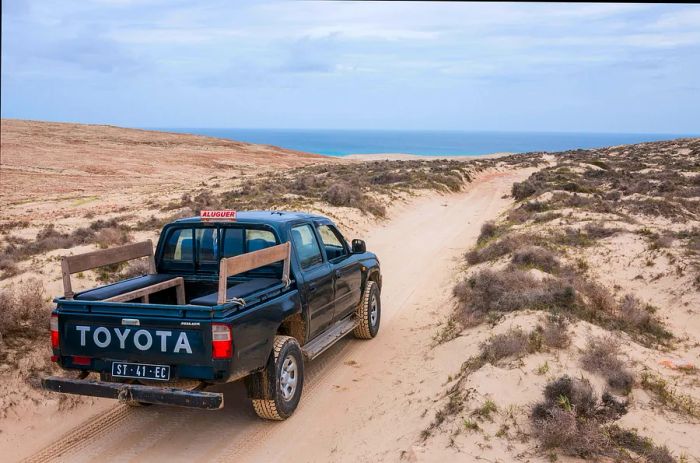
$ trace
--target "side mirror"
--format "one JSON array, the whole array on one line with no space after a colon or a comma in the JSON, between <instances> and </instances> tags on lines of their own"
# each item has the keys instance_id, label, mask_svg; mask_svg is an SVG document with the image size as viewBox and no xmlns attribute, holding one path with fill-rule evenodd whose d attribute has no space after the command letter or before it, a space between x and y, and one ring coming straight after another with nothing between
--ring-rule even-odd
<instances>
[{"instance_id":1,"label":"side mirror","mask_svg":"<svg viewBox=\"0 0 700 463\"><path fill-rule=\"evenodd\" d=\"M353 239L352 242L352 253L355 254L365 253L366 251L366 245L364 241L360 239Z\"/></svg>"}]
</instances>

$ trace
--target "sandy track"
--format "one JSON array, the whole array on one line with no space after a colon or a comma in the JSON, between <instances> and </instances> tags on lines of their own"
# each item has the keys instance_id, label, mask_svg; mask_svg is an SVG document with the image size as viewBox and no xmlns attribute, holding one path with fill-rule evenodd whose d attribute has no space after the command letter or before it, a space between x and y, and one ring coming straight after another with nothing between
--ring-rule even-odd
<instances>
[{"instance_id":1,"label":"sandy track","mask_svg":"<svg viewBox=\"0 0 700 463\"><path fill-rule=\"evenodd\" d=\"M371 232L366 238L369 248L379 255L384 278L382 324L379 336L372 341L345 339L307 366L307 376L302 403L293 417L282 423L265 422L257 418L247 400L241 382L218 387L225 395L225 408L217 412L160 407L131 408L120 405L72 430L34 456L28 461L92 461L97 459L109 461L358 461L399 460L405 450L410 455L411 446L431 418L423 413L447 379L433 374L429 347L438 325L449 311L449 295L455 268L460 264L458 257L477 237L481 223L498 215L510 202L502 196L508 193L512 182L524 179L531 170L485 175L473 183L466 192L447 196L435 195L420 199L394 212L386 225ZM455 359L456 366L464 359Z\"/></svg>"}]
</instances>

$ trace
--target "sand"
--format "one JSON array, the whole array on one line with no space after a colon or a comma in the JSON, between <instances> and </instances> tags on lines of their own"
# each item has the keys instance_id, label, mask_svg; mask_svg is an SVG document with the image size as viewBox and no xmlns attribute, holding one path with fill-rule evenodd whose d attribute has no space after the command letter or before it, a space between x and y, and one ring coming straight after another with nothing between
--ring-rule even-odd
<instances>
[{"instance_id":1,"label":"sand","mask_svg":"<svg viewBox=\"0 0 700 463\"><path fill-rule=\"evenodd\" d=\"M542 312L511 313L497 322L466 329L455 339L436 346L435 337L443 329L454 304L451 293L454 282L464 274L463 253L475 243L483 222L502 216L513 202L509 195L512 183L527 178L535 169L503 168L481 172L463 192L452 194L423 193L395 201L382 222L351 209L322 206L318 210L337 221L348 238L365 238L368 249L378 253L384 277L382 324L378 337L368 342L347 338L307 365L304 398L295 414L286 422L265 422L256 417L240 382L212 388L225 394L225 409L214 412L163 407L133 408L107 400L88 399L63 404L31 390L18 381L3 383L0 394L12 389L27 395L0 423L0 454L3 460L56 461L302 461L309 462L442 461L548 461L531 437L527 416L530 405L540 399L545 382L562 373L580 375L579 352L590 336L606 334L601 328L582 321L572 325L572 346L561 351L537 353L506 365L486 365L471 375L465 385L471 393L464 407L473 408L488 399L498 402L499 409L492 421L482 423L480 432L465 432L461 420L449 420L425 441L420 433L429 427L461 365L490 336L513 327L530 329L542 320ZM2 198L6 221L31 211L32 223L20 232L31 236L42 222L52 218L62 231L85 225L87 213L99 218L128 214L149 215L197 181L210 185L231 178L314 163L347 161L266 147L200 137L104 127L3 121ZM682 341L675 351L665 353L643 347L621 334L624 356L630 364L660 372L697 396L697 376L673 371L659 364L662 357L687 358L696 363L700 351L699 298L661 256L652 268L647 265L643 241L632 235L620 235L586 251L585 257L596 276L619 295L632 291L661 308L659 313ZM697 424L658 409L644 391L634 390L632 409L620 422L698 462ZM31 275L44 279L50 294L60 293L60 273L55 259L66 250L56 250L33 260L38 269L3 281L5 286ZM80 140L88 140L94 162L67 156ZM158 238L154 232L138 232L135 239ZM552 368L546 375L536 372L545 361ZM95 284L89 277L76 283L83 288ZM410 155L386 155L386 159L415 159ZM19 192L16 176L23 178L28 187ZM504 438L495 435L504 424L509 429ZM373 160L375 155L351 156L354 160ZM600 378L592 377L597 390L604 388ZM194 162L190 159L194 153L205 153ZM177 165L166 162L176 155ZM578 461L560 456L559 461Z\"/></svg>"},{"instance_id":2,"label":"sand","mask_svg":"<svg viewBox=\"0 0 700 463\"><path fill-rule=\"evenodd\" d=\"M62 451L61 461L122 460L166 459L173 461L355 461L399 460L402 451L408 450L430 417L422 416L424 409L441 387L445 378L426 368L426 357L431 355L432 338L449 311L449 294L455 267L465 245L475 240L483 220L496 217L511 200L502 199L513 181L525 178L529 172L485 174L462 193L447 196L430 195L392 210L389 221L365 235L368 248L379 253L384 276L382 325L380 335L372 341L344 340L307 366L307 382L300 407L291 419L283 423L263 422L255 416L240 382L218 387L225 393L225 407L222 411L210 412L162 407L133 408L117 405L106 415L102 413L73 430L63 426L46 426L36 423L35 432L9 438L0 436L0 453L16 458L26 456L66 433L80 439L71 446L59 441L44 454L55 457ZM463 360L454 356L443 369L449 370Z\"/></svg>"}]
</instances>

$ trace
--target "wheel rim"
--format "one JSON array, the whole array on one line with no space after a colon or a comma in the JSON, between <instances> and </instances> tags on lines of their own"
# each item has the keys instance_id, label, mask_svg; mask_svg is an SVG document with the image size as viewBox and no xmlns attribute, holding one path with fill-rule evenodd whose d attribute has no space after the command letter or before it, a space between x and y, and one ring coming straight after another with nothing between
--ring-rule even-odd
<instances>
[{"instance_id":1,"label":"wheel rim","mask_svg":"<svg viewBox=\"0 0 700 463\"><path fill-rule=\"evenodd\" d=\"M375 326L377 322L378 316L378 306L377 302L376 297L372 296L370 306L370 322L371 326Z\"/></svg>"},{"instance_id":2,"label":"wheel rim","mask_svg":"<svg viewBox=\"0 0 700 463\"><path fill-rule=\"evenodd\" d=\"M285 401L290 400L294 395L296 390L298 375L298 368L296 360L293 356L289 355L284 359L280 374L280 390Z\"/></svg>"}]
</instances>

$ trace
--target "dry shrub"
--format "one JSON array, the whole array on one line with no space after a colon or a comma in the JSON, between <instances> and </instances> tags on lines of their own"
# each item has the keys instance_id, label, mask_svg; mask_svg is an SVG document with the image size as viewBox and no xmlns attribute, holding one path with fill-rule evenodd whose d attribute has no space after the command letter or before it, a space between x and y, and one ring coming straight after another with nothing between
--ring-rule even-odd
<instances>
[{"instance_id":1,"label":"dry shrub","mask_svg":"<svg viewBox=\"0 0 700 463\"><path fill-rule=\"evenodd\" d=\"M497 225L492 221L487 221L482 225L479 236L477 242L480 243L487 241L492 238L496 236L499 230Z\"/></svg>"},{"instance_id":2,"label":"dry shrub","mask_svg":"<svg viewBox=\"0 0 700 463\"><path fill-rule=\"evenodd\" d=\"M48 329L49 319L51 308L47 300L46 293L40 280L33 278L18 283L13 289L7 288L0 291L0 336L6 337L14 335L35 335Z\"/></svg>"},{"instance_id":3,"label":"dry shrub","mask_svg":"<svg viewBox=\"0 0 700 463\"><path fill-rule=\"evenodd\" d=\"M333 206L340 206L347 207L359 204L362 199L362 192L356 188L345 182L339 182L330 186L325 192L321 198Z\"/></svg>"},{"instance_id":4,"label":"dry shrub","mask_svg":"<svg viewBox=\"0 0 700 463\"><path fill-rule=\"evenodd\" d=\"M662 343L671 340L673 336L654 315L656 309L648 304L644 304L632 294L627 294L622 299L618 308L618 316L621 323L627 330L635 331L649 338L654 341Z\"/></svg>"},{"instance_id":5,"label":"dry shrub","mask_svg":"<svg viewBox=\"0 0 700 463\"><path fill-rule=\"evenodd\" d=\"M581 364L585 370L601 374L606 379L609 386L615 389L629 393L634 381L633 375L624 367L624 363L619 357L619 342L611 336L589 339L581 357Z\"/></svg>"},{"instance_id":6,"label":"dry shrub","mask_svg":"<svg viewBox=\"0 0 700 463\"><path fill-rule=\"evenodd\" d=\"M594 316L602 317L605 314L613 314L616 309L616 305L614 297L606 287L599 283L594 281L583 279L578 279L574 281L576 289L585 296L588 309L593 312Z\"/></svg>"},{"instance_id":7,"label":"dry shrub","mask_svg":"<svg viewBox=\"0 0 700 463\"><path fill-rule=\"evenodd\" d=\"M537 192L537 187L533 182L528 179L522 182L513 183L511 190L511 194L515 200L520 201L530 196L531 196Z\"/></svg>"},{"instance_id":8,"label":"dry shrub","mask_svg":"<svg viewBox=\"0 0 700 463\"><path fill-rule=\"evenodd\" d=\"M619 306L620 316L633 326L641 326L649 323L649 321L652 315L650 311L643 307L639 299L631 294L626 294L622 299Z\"/></svg>"},{"instance_id":9,"label":"dry shrub","mask_svg":"<svg viewBox=\"0 0 700 463\"><path fill-rule=\"evenodd\" d=\"M541 332L542 340L545 345L552 348L562 348L567 347L570 343L570 337L568 329L569 325L568 321L564 316L551 314L549 315L545 324Z\"/></svg>"},{"instance_id":10,"label":"dry shrub","mask_svg":"<svg viewBox=\"0 0 700 463\"><path fill-rule=\"evenodd\" d=\"M526 211L521 207L517 207L519 208L512 209L508 212L507 219L512 222L519 223L523 223L530 219L533 214Z\"/></svg>"},{"instance_id":11,"label":"dry shrub","mask_svg":"<svg viewBox=\"0 0 700 463\"><path fill-rule=\"evenodd\" d=\"M346 182L339 182L330 186L323 194L321 199L334 206L347 207L353 207L358 208L364 212L368 212L379 217L383 217L387 214L385 207L372 197L363 194L359 187L353 186Z\"/></svg>"},{"instance_id":12,"label":"dry shrub","mask_svg":"<svg viewBox=\"0 0 700 463\"><path fill-rule=\"evenodd\" d=\"M612 442L618 446L629 450L643 457L649 463L675 463L676 460L666 446L656 446L650 438L642 437L634 430L623 429L616 425L611 425L606 428L606 432Z\"/></svg>"},{"instance_id":13,"label":"dry shrub","mask_svg":"<svg viewBox=\"0 0 700 463\"><path fill-rule=\"evenodd\" d=\"M148 258L143 258L141 259L133 260L128 263L124 271L123 271L120 279L125 279L132 278L143 275L148 274L150 270L150 266Z\"/></svg>"},{"instance_id":14,"label":"dry shrub","mask_svg":"<svg viewBox=\"0 0 700 463\"><path fill-rule=\"evenodd\" d=\"M585 458L607 456L616 459L627 456L623 448L632 449L619 439L604 426L606 422L617 419L627 412L627 404L619 401L609 394L604 394L602 400L598 400L589 381L584 378L572 378L568 376L563 376L548 383L544 390L544 401L534 405L531 414L533 434L539 439L545 449L558 449L566 455Z\"/></svg>"},{"instance_id":15,"label":"dry shrub","mask_svg":"<svg viewBox=\"0 0 700 463\"><path fill-rule=\"evenodd\" d=\"M579 457L588 457L596 454L603 448L609 447L610 443L605 434L596 422L591 421L579 420L573 411L559 408L552 408L547 419L538 421L533 428L534 434L540 441L545 449L559 448L564 454Z\"/></svg>"},{"instance_id":16,"label":"dry shrub","mask_svg":"<svg viewBox=\"0 0 700 463\"><path fill-rule=\"evenodd\" d=\"M101 229L96 235L95 240L100 248L107 248L113 246L128 244L132 239L129 233L124 229L113 227Z\"/></svg>"},{"instance_id":17,"label":"dry shrub","mask_svg":"<svg viewBox=\"0 0 700 463\"><path fill-rule=\"evenodd\" d=\"M481 358L485 361L493 363L508 357L520 357L529 352L530 340L530 336L521 329L511 329L504 333L493 336L480 345Z\"/></svg>"},{"instance_id":18,"label":"dry shrub","mask_svg":"<svg viewBox=\"0 0 700 463\"><path fill-rule=\"evenodd\" d=\"M2 278L7 278L11 276L15 275L20 271L15 262L14 259L6 257L0 257L0 270L3 270Z\"/></svg>"},{"instance_id":19,"label":"dry shrub","mask_svg":"<svg viewBox=\"0 0 700 463\"><path fill-rule=\"evenodd\" d=\"M551 221L559 218L562 217L562 213L552 212L546 212L541 214L537 214L534 219L535 224L536 223L542 223Z\"/></svg>"},{"instance_id":20,"label":"dry shrub","mask_svg":"<svg viewBox=\"0 0 700 463\"><path fill-rule=\"evenodd\" d=\"M589 238L594 239L600 239L609 237L614 235L621 230L618 228L614 228L606 227L604 222L593 222L587 223L584 227L584 229Z\"/></svg>"},{"instance_id":21,"label":"dry shrub","mask_svg":"<svg viewBox=\"0 0 700 463\"><path fill-rule=\"evenodd\" d=\"M521 235L506 235L506 236L496 241L492 242L481 248L475 249L470 251L465 254L465 258L470 265L476 265L476 264L497 259L514 251L525 244L527 242L526 238Z\"/></svg>"},{"instance_id":22,"label":"dry shrub","mask_svg":"<svg viewBox=\"0 0 700 463\"><path fill-rule=\"evenodd\" d=\"M544 390L545 403L549 408L553 405L574 410L577 416L590 417L594 416L597 408L597 400L593 388L588 380L584 378L572 378L566 375L548 383Z\"/></svg>"},{"instance_id":23,"label":"dry shrub","mask_svg":"<svg viewBox=\"0 0 700 463\"><path fill-rule=\"evenodd\" d=\"M458 283L453 289L453 293L457 300L456 317L467 326L472 321L478 321L489 312L510 312L516 310L535 309L564 310L572 308L575 303L575 292L573 287L560 280L551 279L537 280L525 271L514 269L507 269L500 272L484 269Z\"/></svg>"},{"instance_id":24,"label":"dry shrub","mask_svg":"<svg viewBox=\"0 0 700 463\"><path fill-rule=\"evenodd\" d=\"M6 238L7 244L0 254L0 260L15 262L26 259L34 255L40 254L57 249L67 249L76 246L94 243L98 232L110 228L121 230L125 227L120 225L116 219L98 220L93 222L87 227L82 227L75 229L70 233L64 233L56 230L54 224L47 225L39 231L34 241L18 237L10 236Z\"/></svg>"},{"instance_id":25,"label":"dry shrub","mask_svg":"<svg viewBox=\"0 0 700 463\"><path fill-rule=\"evenodd\" d=\"M536 268L549 273L554 273L559 269L560 265L559 259L550 251L544 248L537 246L528 246L528 247L516 250L513 254L512 263L518 266Z\"/></svg>"}]
</instances>

